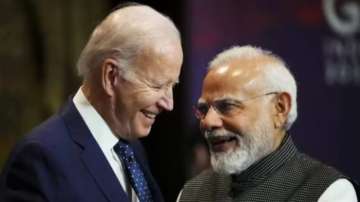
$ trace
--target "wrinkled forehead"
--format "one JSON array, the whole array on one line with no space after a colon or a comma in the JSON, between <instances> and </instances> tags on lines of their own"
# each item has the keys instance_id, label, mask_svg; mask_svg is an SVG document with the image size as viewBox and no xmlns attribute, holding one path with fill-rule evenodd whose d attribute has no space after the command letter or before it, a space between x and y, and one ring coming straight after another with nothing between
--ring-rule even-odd
<instances>
[{"instance_id":1,"label":"wrinkled forehead","mask_svg":"<svg viewBox=\"0 0 360 202\"><path fill-rule=\"evenodd\" d=\"M203 84L202 94L199 101L205 101L207 102L226 98L241 99L245 99L250 97L255 96L264 90L260 88L264 85L259 85L264 72L263 65L255 60L234 60L234 61L221 65L213 67L210 69L205 78Z\"/></svg>"}]
</instances>

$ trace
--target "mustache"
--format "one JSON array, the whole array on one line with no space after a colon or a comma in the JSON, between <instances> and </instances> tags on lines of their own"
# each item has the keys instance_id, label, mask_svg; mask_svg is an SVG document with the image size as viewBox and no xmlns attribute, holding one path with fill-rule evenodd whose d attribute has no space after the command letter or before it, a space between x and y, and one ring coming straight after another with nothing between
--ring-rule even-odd
<instances>
[{"instance_id":1,"label":"mustache","mask_svg":"<svg viewBox=\"0 0 360 202\"><path fill-rule=\"evenodd\" d=\"M237 138L242 137L242 135L226 130L206 130L205 132L204 130L204 135L207 140L211 142L220 138L223 139L229 139L234 138L239 139Z\"/></svg>"}]
</instances>

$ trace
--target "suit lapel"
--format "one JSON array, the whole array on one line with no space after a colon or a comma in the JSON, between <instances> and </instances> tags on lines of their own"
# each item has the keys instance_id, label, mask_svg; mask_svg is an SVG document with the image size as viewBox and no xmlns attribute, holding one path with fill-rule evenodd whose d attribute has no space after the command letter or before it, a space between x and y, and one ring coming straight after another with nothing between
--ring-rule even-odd
<instances>
[{"instance_id":1,"label":"suit lapel","mask_svg":"<svg viewBox=\"0 0 360 202\"><path fill-rule=\"evenodd\" d=\"M103 193L108 200L109 201L117 202L124 201L124 202L129 201L129 198L122 188L118 180L111 167L100 148L96 141L93 137L72 101L71 99L65 108L62 113L62 115L73 139L80 147L82 149L81 156L83 162L94 179L99 188Z\"/></svg>"}]
</instances>

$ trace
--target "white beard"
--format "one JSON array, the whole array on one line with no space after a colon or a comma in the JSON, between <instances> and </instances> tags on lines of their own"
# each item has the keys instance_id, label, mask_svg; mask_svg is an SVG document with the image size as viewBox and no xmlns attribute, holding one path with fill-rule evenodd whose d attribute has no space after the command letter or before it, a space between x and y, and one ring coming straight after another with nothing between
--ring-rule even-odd
<instances>
[{"instance_id":1,"label":"white beard","mask_svg":"<svg viewBox=\"0 0 360 202\"><path fill-rule=\"evenodd\" d=\"M209 135L218 136L235 135L238 141L239 146L232 150L224 152L216 152L212 151L210 145L211 163L214 171L219 173L228 174L239 174L245 170L253 164L267 155L273 151L274 142L274 138L272 134L271 121L263 119L259 120L254 124L255 126L252 131L244 131L240 134L233 133L224 129L220 131L215 131L205 134L206 137L211 136Z\"/></svg>"}]
</instances>

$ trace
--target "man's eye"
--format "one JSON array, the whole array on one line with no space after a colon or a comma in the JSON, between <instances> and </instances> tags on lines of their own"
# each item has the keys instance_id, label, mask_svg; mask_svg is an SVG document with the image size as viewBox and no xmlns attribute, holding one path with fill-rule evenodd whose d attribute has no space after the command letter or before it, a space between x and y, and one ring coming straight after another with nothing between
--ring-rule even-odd
<instances>
[{"instance_id":1,"label":"man's eye","mask_svg":"<svg viewBox=\"0 0 360 202\"><path fill-rule=\"evenodd\" d=\"M164 87L161 85L154 85L152 86L150 87L156 90L160 90Z\"/></svg>"},{"instance_id":2,"label":"man's eye","mask_svg":"<svg viewBox=\"0 0 360 202\"><path fill-rule=\"evenodd\" d=\"M197 110L203 114L206 114L209 109L209 106L205 104L200 104L197 106Z\"/></svg>"},{"instance_id":3,"label":"man's eye","mask_svg":"<svg viewBox=\"0 0 360 202\"><path fill-rule=\"evenodd\" d=\"M227 102L221 102L217 104L217 107L220 112L225 114L231 112L233 110L238 108L238 106L236 104Z\"/></svg>"},{"instance_id":4,"label":"man's eye","mask_svg":"<svg viewBox=\"0 0 360 202\"><path fill-rule=\"evenodd\" d=\"M150 87L154 89L156 90L169 89L171 88L172 89L178 84L176 83L172 83L170 84L158 85L154 85Z\"/></svg>"}]
</instances>

